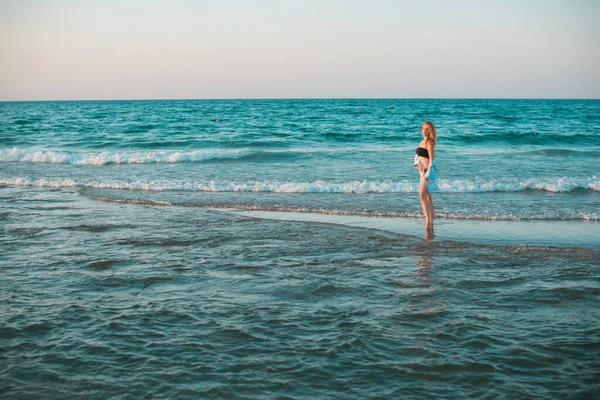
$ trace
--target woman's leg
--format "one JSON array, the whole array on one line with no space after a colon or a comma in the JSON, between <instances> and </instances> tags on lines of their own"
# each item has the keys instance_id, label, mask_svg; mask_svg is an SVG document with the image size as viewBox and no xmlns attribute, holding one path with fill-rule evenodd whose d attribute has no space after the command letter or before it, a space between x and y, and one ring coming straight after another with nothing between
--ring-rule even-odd
<instances>
[{"instance_id":1,"label":"woman's leg","mask_svg":"<svg viewBox=\"0 0 600 400\"><path fill-rule=\"evenodd\" d=\"M430 221L430 212L431 208L429 202L430 195L428 192L425 178L422 178L420 184L420 190L419 194L420 200L425 217L426 223L426 227L430 226L431 222Z\"/></svg>"},{"instance_id":2,"label":"woman's leg","mask_svg":"<svg viewBox=\"0 0 600 400\"><path fill-rule=\"evenodd\" d=\"M427 197L428 197L429 213L428 211L430 221L430 225L433 226L434 214L434 206L431 193L428 192Z\"/></svg>"}]
</instances>

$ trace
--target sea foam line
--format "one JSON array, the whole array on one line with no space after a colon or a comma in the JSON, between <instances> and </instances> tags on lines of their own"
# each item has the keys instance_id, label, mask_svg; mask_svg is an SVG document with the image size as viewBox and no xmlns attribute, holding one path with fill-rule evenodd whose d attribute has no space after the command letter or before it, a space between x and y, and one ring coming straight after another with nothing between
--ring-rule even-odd
<instances>
[{"instance_id":1,"label":"sea foam line","mask_svg":"<svg viewBox=\"0 0 600 400\"><path fill-rule=\"evenodd\" d=\"M157 191L233 192L307 193L335 193L354 194L377 193L415 193L419 191L419 183L411 180L401 181L354 181L342 183L336 183L320 180L308 182L252 181L244 182L222 181L201 181L180 179L170 180L114 180L96 181L92 180L77 182L70 178L57 178L53 179L29 177L16 177L6 178L0 177L0 185L50 187L83 187L128 190ZM438 180L441 193L515 192L530 190L553 192L570 192L578 190L600 191L600 179L595 176L591 178L569 178L565 177L551 178L533 178L522 180L511 179L485 180Z\"/></svg>"},{"instance_id":2,"label":"sea foam line","mask_svg":"<svg viewBox=\"0 0 600 400\"><path fill-rule=\"evenodd\" d=\"M217 159L231 159L244 157L250 154L249 149L221 150L170 151L105 151L101 152L85 151L63 151L22 149L16 148L0 149L0 162L20 162L66 164L85 165L93 165L100 166L110 164L137 164L160 163L199 162Z\"/></svg>"},{"instance_id":3,"label":"sea foam line","mask_svg":"<svg viewBox=\"0 0 600 400\"><path fill-rule=\"evenodd\" d=\"M313 213L329 215L336 215L401 218L423 218L423 214L419 212L403 211L365 210L358 209L315 208L299 206L262 205L254 203L250 204L236 203L227 204L219 203L215 204L208 202L170 202L150 199L130 198L122 198L89 193L84 189L79 193L94 200L108 202L162 206L180 206L231 210L262 211L290 213ZM599 216L595 213L576 211L561 211L550 214L546 212L541 215L533 215L525 213L521 215L509 212L481 212L477 213L461 212L436 212L436 219L466 220L507 221L537 220L552 221L584 220L589 221L598 221Z\"/></svg>"}]
</instances>

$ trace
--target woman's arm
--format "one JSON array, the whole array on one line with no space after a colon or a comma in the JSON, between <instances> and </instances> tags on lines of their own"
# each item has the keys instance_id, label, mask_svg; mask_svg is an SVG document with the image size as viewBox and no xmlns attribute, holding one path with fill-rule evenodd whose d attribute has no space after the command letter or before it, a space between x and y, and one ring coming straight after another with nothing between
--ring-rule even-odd
<instances>
[{"instance_id":1,"label":"woman's arm","mask_svg":"<svg viewBox=\"0 0 600 400\"><path fill-rule=\"evenodd\" d=\"M434 167L434 145L432 141L428 140L426 143L426 147L428 151L429 155L429 159L430 161L429 166L427 170L424 175L425 178L428 179Z\"/></svg>"}]
</instances>

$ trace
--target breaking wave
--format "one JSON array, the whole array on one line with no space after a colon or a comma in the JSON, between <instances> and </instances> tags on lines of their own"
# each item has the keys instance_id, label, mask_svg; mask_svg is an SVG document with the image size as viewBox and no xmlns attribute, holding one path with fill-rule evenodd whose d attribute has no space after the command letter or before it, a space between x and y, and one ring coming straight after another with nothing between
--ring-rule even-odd
<instances>
[{"instance_id":1,"label":"breaking wave","mask_svg":"<svg viewBox=\"0 0 600 400\"><path fill-rule=\"evenodd\" d=\"M200 162L221 159L233 159L245 157L252 153L247 149L216 150L176 151L105 151L101 152L87 151L63 151L22 149L16 148L0 149L0 162L19 162L42 163L88 165L94 165L99 166L111 164L138 164L161 163Z\"/></svg>"},{"instance_id":2,"label":"breaking wave","mask_svg":"<svg viewBox=\"0 0 600 400\"><path fill-rule=\"evenodd\" d=\"M376 193L415 193L419 191L418 182L410 181L354 181L339 183L318 180L310 182L254 181L238 182L225 180L221 181L176 180L122 180L112 179L96 181L92 180L78 182L69 178L57 178L53 179L29 177L13 177L9 178L0 178L0 185L51 187L83 187L128 190L157 191L233 192L300 193L332 193L353 194ZM569 192L585 190L600 191L600 179L595 176L589 178L532 178L523 180L511 179L475 180L439 180L440 193L516 192L530 190L552 192Z\"/></svg>"}]
</instances>

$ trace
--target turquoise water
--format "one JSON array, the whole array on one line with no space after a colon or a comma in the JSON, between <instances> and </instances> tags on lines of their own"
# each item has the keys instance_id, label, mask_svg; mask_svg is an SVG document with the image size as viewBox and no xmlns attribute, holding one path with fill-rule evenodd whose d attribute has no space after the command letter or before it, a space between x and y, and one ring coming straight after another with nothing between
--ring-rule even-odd
<instances>
[{"instance_id":1,"label":"turquoise water","mask_svg":"<svg viewBox=\"0 0 600 400\"><path fill-rule=\"evenodd\" d=\"M0 392L3 398L326 398L597 397L600 348L599 212L600 208L600 100L389 100L235 100L0 103L0 265ZM436 153L440 191L434 195L437 221L436 238L426 241L412 229L423 221L418 196L418 175L411 166L422 120L435 122L439 137Z\"/></svg>"},{"instance_id":2,"label":"turquoise water","mask_svg":"<svg viewBox=\"0 0 600 400\"><path fill-rule=\"evenodd\" d=\"M600 101L494 100L225 100L217 101L147 101L0 103L0 184L26 186L116 189L116 197L125 190L139 190L148 199L186 192L173 200L191 204L286 210L298 209L331 213L421 217L420 206L412 194L418 191L418 180L412 162L422 120L433 119L439 128L439 144L436 151L441 191L437 205L438 218L475 219L537 219L598 220L600 168L596 161L600 155Z\"/></svg>"}]
</instances>

